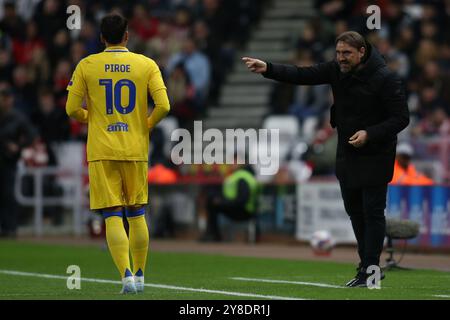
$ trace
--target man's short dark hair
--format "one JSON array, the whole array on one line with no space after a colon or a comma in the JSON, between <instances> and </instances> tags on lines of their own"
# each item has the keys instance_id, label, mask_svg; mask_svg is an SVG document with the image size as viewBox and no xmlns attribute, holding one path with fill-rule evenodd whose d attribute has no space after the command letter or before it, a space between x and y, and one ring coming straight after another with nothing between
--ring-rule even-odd
<instances>
[{"instance_id":1,"label":"man's short dark hair","mask_svg":"<svg viewBox=\"0 0 450 320\"><path fill-rule=\"evenodd\" d=\"M124 37L125 32L127 31L128 23L127 19L120 15L115 13L116 14L111 14L104 17L101 21L100 30L101 30L101 34L106 42L110 44L118 44L122 42Z\"/></svg>"},{"instance_id":2,"label":"man's short dark hair","mask_svg":"<svg viewBox=\"0 0 450 320\"><path fill-rule=\"evenodd\" d=\"M358 51L362 47L364 47L367 51L367 45L365 40L363 36L357 32L353 31L348 31L339 35L336 39L335 44L336 44L341 41L346 43L352 47L356 48Z\"/></svg>"}]
</instances>

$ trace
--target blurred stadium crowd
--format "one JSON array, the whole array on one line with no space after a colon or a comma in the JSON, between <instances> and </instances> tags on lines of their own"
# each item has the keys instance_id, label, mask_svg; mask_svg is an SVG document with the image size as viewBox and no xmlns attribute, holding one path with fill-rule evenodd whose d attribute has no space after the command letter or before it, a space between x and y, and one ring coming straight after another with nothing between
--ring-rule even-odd
<instances>
[{"instance_id":1,"label":"blurred stadium crowd","mask_svg":"<svg viewBox=\"0 0 450 320\"><path fill-rule=\"evenodd\" d=\"M408 96L408 103L414 124L411 133L415 135L431 135L450 134L450 129L448 118L450 111L450 36L447 32L450 28L450 1L425 1L397 0L375 1L353 1L317 0L315 5L322 17L310 22L293 45L297 48L296 62L305 65L332 59L334 54L334 39L341 33L348 30L354 30L366 36L369 41L374 44L385 58L390 68L396 72L405 82ZM382 24L380 30L369 31L366 25L367 14L365 10L371 3L376 3L381 9ZM315 103L310 103L319 114L327 109L328 105L323 96L323 90L318 89L308 94L298 94L306 99L312 99ZM283 106L275 106L278 110L283 111ZM296 112L295 107L290 110ZM304 116L300 111L300 117ZM308 90L304 88L298 90Z\"/></svg>"},{"instance_id":2,"label":"blurred stadium crowd","mask_svg":"<svg viewBox=\"0 0 450 320\"><path fill-rule=\"evenodd\" d=\"M290 39L293 52L291 63L301 66L305 66L330 60L334 58L336 36L351 29L362 34L381 52L388 64L404 81L411 117L411 125L399 136L400 140L415 142L424 141L425 147L414 146L417 157L432 157L433 150L439 153L440 141L436 142L437 148L433 148L432 139L450 137L450 41L450 1L392 0L369 1L365 0L352 1L342 0L315 0L314 4L319 16L309 21L299 35ZM336 133L328 124L329 107L332 103L331 91L327 85L319 86L294 86L277 82L274 86L271 96L271 114L288 114L296 116L301 124L304 137L310 137L311 144L310 153L306 158L316 164L315 174L332 174L335 153ZM366 8L373 3L381 8L381 30L369 30L366 26L367 15Z\"/></svg>"},{"instance_id":3,"label":"blurred stadium crowd","mask_svg":"<svg viewBox=\"0 0 450 320\"><path fill-rule=\"evenodd\" d=\"M252 29L260 19L266 1L248 0L144 0L98 2L77 0L69 1L45 0L0 0L0 90L2 105L7 105L24 115L23 120L33 124L36 144L50 146L55 142L86 139L86 127L68 118L65 113L66 88L76 64L85 56L103 50L98 28L100 18L108 12L119 11L129 18L130 50L144 54L156 60L163 72L168 89L172 107L171 114L177 118L180 126L189 128L193 120L204 115L208 105L216 103L226 75L233 67L237 50L244 48ZM450 136L450 34L450 1L386 0L373 1L361 0L315 0L314 5L319 17L309 20L305 27L288 40L294 53L291 63L309 65L334 58L334 37L347 30L355 30L365 35L382 53L390 66L405 82L412 119L410 127L403 135L404 139ZM328 125L328 109L331 103L331 95L328 86L302 87L276 83L271 94L271 114L290 114L298 118L304 136L312 136L309 160L317 163L315 173L331 173L334 156L335 133ZM376 3L381 9L381 30L370 31L366 28L367 6ZM79 5L82 15L82 30L68 30L66 8L71 4ZM47 148L48 155L40 158L46 164L55 164L51 149Z\"/></svg>"},{"instance_id":4,"label":"blurred stadium crowd","mask_svg":"<svg viewBox=\"0 0 450 320\"><path fill-rule=\"evenodd\" d=\"M163 72L171 100L172 114L177 117L182 126L191 120L203 114L208 103L216 99L226 73L232 66L235 52L247 39L250 28L259 17L264 1L248 0L244 1L196 0L100 1L12 0L1 0L0 5L0 91L5 102L13 105L13 109L23 114L35 127L36 135L47 145L61 141L86 139L86 127L68 118L65 113L66 88L76 64L85 56L102 51L105 47L100 43L98 26L101 17L110 11L117 11L128 17L130 34L128 46L131 51L142 53L156 60ZM67 30L66 21L69 16L66 12L68 5L79 5L82 16L82 30Z\"/></svg>"},{"instance_id":5,"label":"blurred stadium crowd","mask_svg":"<svg viewBox=\"0 0 450 320\"><path fill-rule=\"evenodd\" d=\"M15 166L20 157L30 166L45 166L58 164L51 145L68 141L85 141L87 127L68 118L65 112L66 88L77 63L85 56L102 51L104 47L99 38L99 21L106 14L113 11L120 12L129 19L129 50L154 58L162 70L171 104L171 113L178 121L178 125L190 129L193 121L206 115L207 107L218 104L221 86L239 58L237 52L244 50L252 31L261 19L265 6L276 0L127 0L96 1L78 0L0 0L0 172L3 204L13 197L11 183L16 171ZM389 66L404 80L411 116L411 125L400 135L400 140L413 142L444 137L450 138L450 10L450 0L431 1L411 0L310 0L318 14L307 22L305 28L289 33L287 49L293 52L291 60L286 62L303 66L333 59L335 48L334 40L342 31L353 30L362 33L384 56ZM309 144L307 152L292 147L292 153L286 162L298 162L300 158L312 164L314 175L332 175L334 169L336 133L329 125L328 116L332 98L329 86L295 86L274 82L271 94L270 115L291 115L297 118L302 131L301 138ZM152 135L153 150L150 161L152 165L163 163L167 167L171 167L163 151L166 140L156 129ZM376 3L381 9L381 29L372 31L366 28L366 7ZM82 9L82 30L68 30L66 8L71 5L77 5ZM439 139L435 144L426 142L424 148L414 144L415 155L427 158L434 149L438 154L442 143ZM273 181L282 183L286 172L283 166ZM162 171L149 172L149 181L154 177L163 177ZM181 168L173 168L167 181L175 181L173 173ZM8 110L14 110L14 117L4 117ZM227 168L219 168L221 178L227 173ZM154 170L168 170L163 166L154 166ZM198 172L196 168L187 169Z\"/></svg>"},{"instance_id":6,"label":"blurred stadium crowd","mask_svg":"<svg viewBox=\"0 0 450 320\"><path fill-rule=\"evenodd\" d=\"M17 163L20 158L26 166L41 167L59 165L56 147L62 142L85 141L87 133L87 126L68 118L65 111L67 95L66 89L77 63L84 57L104 50L104 46L100 41L99 24L102 17L109 12L118 12L129 19L129 40L128 47L131 51L144 54L155 59L162 71L171 101L171 114L177 118L180 126L190 125L193 119L203 115L207 106L218 98L219 90L226 74L232 67L236 50L246 42L249 32L260 16L264 1L252 0L122 0L100 1L74 0L0 0L0 231L0 235L14 235L17 226L16 207L13 182L17 171ZM66 23L71 13L65 12L70 5L77 5L81 10L81 30L69 30ZM43 187L45 196L61 196L63 191L52 175L44 177ZM153 143L152 161L160 161L164 137L155 129ZM33 194L33 180L25 179L23 192L29 195ZM53 208L55 221L57 225L61 220L61 208ZM165 177L158 170L157 177ZM149 179L155 174L149 173Z\"/></svg>"}]
</instances>

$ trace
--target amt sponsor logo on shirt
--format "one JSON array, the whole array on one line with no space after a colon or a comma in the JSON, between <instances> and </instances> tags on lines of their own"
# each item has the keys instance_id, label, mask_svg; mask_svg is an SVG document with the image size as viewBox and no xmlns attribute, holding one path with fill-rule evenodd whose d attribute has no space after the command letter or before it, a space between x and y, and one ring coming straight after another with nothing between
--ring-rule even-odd
<instances>
[{"instance_id":1,"label":"amt sponsor logo on shirt","mask_svg":"<svg viewBox=\"0 0 450 320\"><path fill-rule=\"evenodd\" d=\"M118 122L113 124L108 125L107 130L109 132L128 132L128 124L122 122Z\"/></svg>"}]
</instances>

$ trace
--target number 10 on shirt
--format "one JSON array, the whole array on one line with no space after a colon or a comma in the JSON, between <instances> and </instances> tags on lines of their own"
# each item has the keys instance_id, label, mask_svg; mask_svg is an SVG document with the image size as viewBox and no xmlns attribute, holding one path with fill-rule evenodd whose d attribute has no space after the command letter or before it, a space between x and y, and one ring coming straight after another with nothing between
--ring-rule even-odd
<instances>
[{"instance_id":1,"label":"number 10 on shirt","mask_svg":"<svg viewBox=\"0 0 450 320\"><path fill-rule=\"evenodd\" d=\"M136 87L133 81L126 79L122 79L116 82L115 86L112 79L99 79L99 86L105 86L106 94L106 112L108 116L114 113L113 105L117 111L122 114L127 114L133 111L135 107L136 99ZM122 94L122 87L128 87L129 95L129 102L128 106L123 107L121 102Z\"/></svg>"}]
</instances>

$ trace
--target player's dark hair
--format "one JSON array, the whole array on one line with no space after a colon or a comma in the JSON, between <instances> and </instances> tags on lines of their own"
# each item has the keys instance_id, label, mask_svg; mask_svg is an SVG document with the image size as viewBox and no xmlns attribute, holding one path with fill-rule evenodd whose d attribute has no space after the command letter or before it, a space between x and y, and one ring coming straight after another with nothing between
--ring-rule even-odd
<instances>
[{"instance_id":1,"label":"player's dark hair","mask_svg":"<svg viewBox=\"0 0 450 320\"><path fill-rule=\"evenodd\" d=\"M102 18L100 28L101 34L106 42L110 44L118 44L122 42L123 38L128 26L128 22L126 18L116 13L110 14Z\"/></svg>"},{"instance_id":2,"label":"player's dark hair","mask_svg":"<svg viewBox=\"0 0 450 320\"><path fill-rule=\"evenodd\" d=\"M344 42L358 50L363 47L367 50L367 44L363 36L357 32L353 31L348 31L339 35L336 39L335 44L336 44L341 41Z\"/></svg>"}]
</instances>

